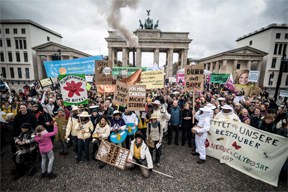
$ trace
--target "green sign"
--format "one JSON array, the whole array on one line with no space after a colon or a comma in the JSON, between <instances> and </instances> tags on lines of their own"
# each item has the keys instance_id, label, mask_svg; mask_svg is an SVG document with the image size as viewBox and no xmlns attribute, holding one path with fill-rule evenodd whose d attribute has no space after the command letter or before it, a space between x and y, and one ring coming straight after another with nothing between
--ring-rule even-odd
<instances>
[{"instance_id":1,"label":"green sign","mask_svg":"<svg viewBox=\"0 0 288 192\"><path fill-rule=\"evenodd\" d=\"M139 69L142 69L142 71L147 71L148 69L148 67L113 67L112 70L112 74L113 76L120 75L125 75L129 76L135 72Z\"/></svg>"},{"instance_id":2,"label":"green sign","mask_svg":"<svg viewBox=\"0 0 288 192\"><path fill-rule=\"evenodd\" d=\"M210 82L213 83L225 84L227 80L230 76L230 74L213 74L212 72Z\"/></svg>"}]
</instances>

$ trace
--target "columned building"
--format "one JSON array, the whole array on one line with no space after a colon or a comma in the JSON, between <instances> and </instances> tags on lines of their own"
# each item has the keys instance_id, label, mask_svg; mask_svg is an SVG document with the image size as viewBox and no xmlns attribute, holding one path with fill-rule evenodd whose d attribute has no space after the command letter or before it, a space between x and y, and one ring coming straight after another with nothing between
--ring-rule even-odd
<instances>
[{"instance_id":1,"label":"columned building","mask_svg":"<svg viewBox=\"0 0 288 192\"><path fill-rule=\"evenodd\" d=\"M189 46L192 40L188 38L189 32L163 32L158 29L137 29L133 34L138 37L138 47L129 47L126 41L118 32L114 31L108 31L109 35L107 38L105 38L108 43L108 56L112 61L114 66L118 60L117 57L118 52L122 52L122 66L126 66L130 63L133 63L129 57L129 52L134 52L135 56L135 66L141 66L142 54L144 52L151 52L154 54L153 59L153 64L159 65L159 53L166 53L165 78L167 79L172 76L173 66L173 54L177 52L179 56L178 61L182 69L187 63L187 57Z\"/></svg>"},{"instance_id":2,"label":"columned building","mask_svg":"<svg viewBox=\"0 0 288 192\"><path fill-rule=\"evenodd\" d=\"M200 59L198 60L198 64L203 64L205 69L213 73L221 73L232 74L234 78L237 70L254 70L261 71L262 66L263 62L263 57L267 55L267 53L257 49L247 46L231 50L214 55Z\"/></svg>"}]
</instances>

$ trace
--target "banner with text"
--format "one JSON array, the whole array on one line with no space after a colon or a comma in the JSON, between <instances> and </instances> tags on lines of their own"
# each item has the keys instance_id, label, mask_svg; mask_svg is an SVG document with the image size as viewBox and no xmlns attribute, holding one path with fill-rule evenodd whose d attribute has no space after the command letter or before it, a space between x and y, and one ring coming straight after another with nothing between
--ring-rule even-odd
<instances>
[{"instance_id":1,"label":"banner with text","mask_svg":"<svg viewBox=\"0 0 288 192\"><path fill-rule=\"evenodd\" d=\"M249 70L248 81L251 82L256 82L257 84L259 77L259 71L251 70Z\"/></svg>"},{"instance_id":2,"label":"banner with text","mask_svg":"<svg viewBox=\"0 0 288 192\"><path fill-rule=\"evenodd\" d=\"M86 87L85 75L83 74L71 74L69 75L60 75L58 76L58 80L60 85L60 89L62 94L63 100L65 106L73 105L88 104L88 99Z\"/></svg>"},{"instance_id":3,"label":"banner with text","mask_svg":"<svg viewBox=\"0 0 288 192\"><path fill-rule=\"evenodd\" d=\"M127 159L129 155L129 150L121 147L112 143L105 141L101 141L96 157L96 159L109 164L117 168L124 170Z\"/></svg>"},{"instance_id":4,"label":"banner with text","mask_svg":"<svg viewBox=\"0 0 288 192\"><path fill-rule=\"evenodd\" d=\"M127 109L133 111L145 111L146 92L146 86L144 85L129 85L128 90L128 97L129 95Z\"/></svg>"},{"instance_id":5,"label":"banner with text","mask_svg":"<svg viewBox=\"0 0 288 192\"><path fill-rule=\"evenodd\" d=\"M46 79L42 79L39 81L42 88L47 87L53 85L53 81L52 78L44 78Z\"/></svg>"},{"instance_id":6,"label":"banner with text","mask_svg":"<svg viewBox=\"0 0 288 192\"><path fill-rule=\"evenodd\" d=\"M101 55L97 55L99 56L94 56L69 60L46 61L44 63L45 70L48 78L49 77L58 77L58 75L71 74L83 74L90 75L95 73L95 60L102 60L103 56Z\"/></svg>"},{"instance_id":7,"label":"banner with text","mask_svg":"<svg viewBox=\"0 0 288 192\"><path fill-rule=\"evenodd\" d=\"M204 73L204 69L201 65L197 66L198 65L193 66L187 65L185 68L185 91L188 91L193 90L196 92L202 92L204 87L204 76L203 71Z\"/></svg>"},{"instance_id":8,"label":"banner with text","mask_svg":"<svg viewBox=\"0 0 288 192\"><path fill-rule=\"evenodd\" d=\"M95 81L97 85L111 85L113 81L113 78L111 73L112 71L112 62L107 60L98 60L100 61L95 61Z\"/></svg>"},{"instance_id":9,"label":"banner with text","mask_svg":"<svg viewBox=\"0 0 288 192\"><path fill-rule=\"evenodd\" d=\"M131 75L139 69L142 69L142 71L147 71L148 69L148 67L113 67L112 70L112 74L113 76L120 75L125 75L129 76Z\"/></svg>"},{"instance_id":10,"label":"banner with text","mask_svg":"<svg viewBox=\"0 0 288 192\"><path fill-rule=\"evenodd\" d=\"M230 76L230 74L216 74L212 73L210 76L210 82L213 83L225 84L227 81L227 80Z\"/></svg>"},{"instance_id":11,"label":"banner with text","mask_svg":"<svg viewBox=\"0 0 288 192\"><path fill-rule=\"evenodd\" d=\"M163 88L164 86L164 75L163 70L156 70L158 71L153 71L141 72L141 81L140 85L146 85L146 89L154 89Z\"/></svg>"},{"instance_id":12,"label":"banner with text","mask_svg":"<svg viewBox=\"0 0 288 192\"><path fill-rule=\"evenodd\" d=\"M288 139L284 137L257 129L241 122L225 120L221 121L211 120L211 127L206 142L207 155L219 159L221 163L224 163L256 179L263 181L272 185L277 186L279 173L288 156L287 145Z\"/></svg>"},{"instance_id":13,"label":"banner with text","mask_svg":"<svg viewBox=\"0 0 288 192\"><path fill-rule=\"evenodd\" d=\"M116 84L116 88L114 94L113 100L112 103L114 104L121 105L125 105L127 104L128 96L128 85L125 83L123 83L119 81L117 81Z\"/></svg>"}]
</instances>

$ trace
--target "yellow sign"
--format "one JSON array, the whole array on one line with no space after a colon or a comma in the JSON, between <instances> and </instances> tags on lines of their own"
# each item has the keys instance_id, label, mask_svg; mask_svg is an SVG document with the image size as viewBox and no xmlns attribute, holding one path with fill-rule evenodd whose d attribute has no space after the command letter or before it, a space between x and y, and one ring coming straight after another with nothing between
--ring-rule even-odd
<instances>
[{"instance_id":1,"label":"yellow sign","mask_svg":"<svg viewBox=\"0 0 288 192\"><path fill-rule=\"evenodd\" d=\"M162 70L156 70L158 71L153 71L141 72L141 80L140 85L146 85L146 89L154 89L163 88L164 86L164 74Z\"/></svg>"}]
</instances>

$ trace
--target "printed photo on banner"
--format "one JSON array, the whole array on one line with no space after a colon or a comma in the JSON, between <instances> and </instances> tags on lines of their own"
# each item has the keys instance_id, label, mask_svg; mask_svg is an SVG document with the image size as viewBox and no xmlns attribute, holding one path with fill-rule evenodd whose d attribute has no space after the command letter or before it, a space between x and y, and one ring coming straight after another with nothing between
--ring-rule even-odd
<instances>
[{"instance_id":1,"label":"printed photo on banner","mask_svg":"<svg viewBox=\"0 0 288 192\"><path fill-rule=\"evenodd\" d=\"M249 82L249 70L237 70L236 73L235 79L234 81L235 85L235 89L239 92L243 92L245 96L252 96L252 94L254 95L259 92L257 91L260 90L256 87L259 87L255 85L251 82Z\"/></svg>"},{"instance_id":2,"label":"printed photo on banner","mask_svg":"<svg viewBox=\"0 0 288 192\"><path fill-rule=\"evenodd\" d=\"M112 84L113 80L112 73L112 62L108 60L101 60L99 61L95 61L95 81L97 85L107 85Z\"/></svg>"},{"instance_id":3,"label":"printed photo on banner","mask_svg":"<svg viewBox=\"0 0 288 192\"><path fill-rule=\"evenodd\" d=\"M99 56L93 56L84 58L80 58L69 60L46 61L44 61L44 65L46 73L48 77L57 78L59 74L60 75L71 74L81 74L90 75L95 74L95 60L102 60L103 56L101 55L97 55Z\"/></svg>"},{"instance_id":4,"label":"printed photo on banner","mask_svg":"<svg viewBox=\"0 0 288 192\"><path fill-rule=\"evenodd\" d=\"M140 85L146 85L146 89L154 89L163 88L164 86L164 75L163 70L155 70L157 71L153 71L141 72L141 81Z\"/></svg>"},{"instance_id":5,"label":"printed photo on banner","mask_svg":"<svg viewBox=\"0 0 288 192\"><path fill-rule=\"evenodd\" d=\"M42 88L47 87L53 85L53 81L52 78L49 77L49 78L42 79L39 81L40 85Z\"/></svg>"},{"instance_id":6,"label":"printed photo on banner","mask_svg":"<svg viewBox=\"0 0 288 192\"><path fill-rule=\"evenodd\" d=\"M126 161L128 157L129 153L129 150L121 147L112 143L104 141L102 141L99 147L98 152L96 156L96 159L109 164L117 168L124 170L125 168Z\"/></svg>"},{"instance_id":7,"label":"printed photo on banner","mask_svg":"<svg viewBox=\"0 0 288 192\"><path fill-rule=\"evenodd\" d=\"M144 85L129 85L128 90L128 94L129 98L128 99L127 109L131 111L145 111L146 92L146 86Z\"/></svg>"},{"instance_id":8,"label":"printed photo on banner","mask_svg":"<svg viewBox=\"0 0 288 192\"><path fill-rule=\"evenodd\" d=\"M192 91L190 90L197 92L202 92L204 87L204 76L203 71L204 73L204 69L201 64L201 66L193 66L187 65L185 68L185 91Z\"/></svg>"},{"instance_id":9,"label":"printed photo on banner","mask_svg":"<svg viewBox=\"0 0 288 192\"><path fill-rule=\"evenodd\" d=\"M88 104L88 100L87 91L86 87L85 74L71 74L69 75L60 75L58 76L58 80L60 85L60 89L62 94L63 100L65 106L73 105Z\"/></svg>"},{"instance_id":10,"label":"printed photo on banner","mask_svg":"<svg viewBox=\"0 0 288 192\"><path fill-rule=\"evenodd\" d=\"M219 159L221 163L224 163L235 169L244 173L256 179L263 181L277 187L279 174L288 156L288 147L287 145L288 139L284 137L264 131L255 128L241 122L225 120L212 120L208 136L206 140L206 147L207 155Z\"/></svg>"},{"instance_id":11,"label":"printed photo on banner","mask_svg":"<svg viewBox=\"0 0 288 192\"><path fill-rule=\"evenodd\" d=\"M116 86L113 99L112 102L113 104L118 105L126 105L128 100L128 85L125 83L123 83L119 81L117 81L116 84Z\"/></svg>"}]
</instances>

